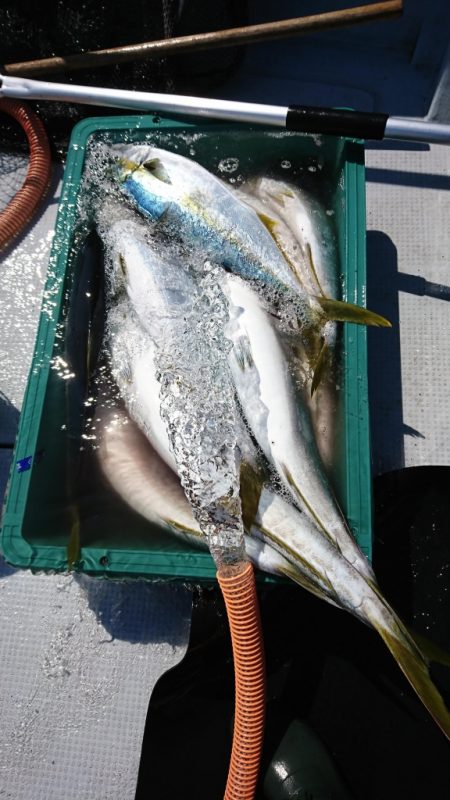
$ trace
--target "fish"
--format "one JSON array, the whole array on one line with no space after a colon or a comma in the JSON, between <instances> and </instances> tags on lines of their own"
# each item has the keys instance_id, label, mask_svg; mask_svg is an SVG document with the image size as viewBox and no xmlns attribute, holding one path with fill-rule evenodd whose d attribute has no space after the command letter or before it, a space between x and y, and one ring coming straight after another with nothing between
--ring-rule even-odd
<instances>
[{"instance_id":1,"label":"fish","mask_svg":"<svg viewBox=\"0 0 450 800\"><path fill-rule=\"evenodd\" d=\"M322 468L308 411L296 393L283 347L268 313L262 306L258 293L247 283L237 276L225 272L223 288L228 298L230 319L224 334L232 345L228 355L228 363L243 414L265 458L275 469L296 503L326 535L332 539L350 562L355 564L368 578L374 578L370 566L360 551L350 533ZM187 315L194 302L198 288L193 277L180 272L182 266L168 258L164 258L145 238L145 227L116 222L112 227L109 245L112 253L112 285L122 291L108 315L112 372L134 419L146 430L149 424L157 426L154 431L147 430L156 449L171 467L176 467L174 456L170 462L165 451L166 432L159 413L154 413L160 402L160 386L155 374L154 343L166 338L160 327L182 308ZM249 462L255 468L255 457Z\"/></svg>"},{"instance_id":2,"label":"fish","mask_svg":"<svg viewBox=\"0 0 450 800\"><path fill-rule=\"evenodd\" d=\"M107 410L103 415L102 428L99 433L99 445L96 455L101 471L108 484L128 506L154 525L197 549L208 550L207 541L194 516L177 474L167 463L170 458L163 460L151 443L148 432L155 427L153 423L144 430L130 415L126 406ZM294 570L289 561L266 542L245 534L245 547L247 555L257 569L281 577L288 577Z\"/></svg>"},{"instance_id":3,"label":"fish","mask_svg":"<svg viewBox=\"0 0 450 800\"><path fill-rule=\"evenodd\" d=\"M146 226L140 221L127 220L116 222L110 226L104 238L107 249L107 258L112 262L107 271L108 275L110 306L116 304L121 297L127 296L135 313L154 341L162 339L174 323L183 316L188 316L199 296L199 292L195 279L183 265L175 250L171 253L163 252L160 246L149 237ZM151 266L148 260L151 253Z\"/></svg>"},{"instance_id":4,"label":"fish","mask_svg":"<svg viewBox=\"0 0 450 800\"><path fill-rule=\"evenodd\" d=\"M240 199L254 209L263 223L267 227L284 256L292 266L300 284L311 294L319 292L323 297L339 300L339 263L336 238L329 219L322 205L309 193L284 181L265 178L258 178L249 181L244 187L236 190ZM336 357L337 323L331 320L318 330L316 335L300 342L297 336L291 341L285 337L286 343L292 349L292 362L295 366L299 384L305 387L304 398L309 408L317 446L323 463L331 470L334 456L333 439L334 422L337 403L336 382ZM292 209L291 214L283 213L285 200Z\"/></svg>"},{"instance_id":5,"label":"fish","mask_svg":"<svg viewBox=\"0 0 450 800\"><path fill-rule=\"evenodd\" d=\"M260 177L251 179L235 191L241 201L255 210L262 223L267 228L285 259L291 265L291 269L299 284L304 287L308 294L339 299L338 267L339 263L336 238L330 220L322 206L311 194L300 188L279 180ZM295 202L298 207L295 214L290 208ZM286 212L285 203L289 202L290 215Z\"/></svg>"},{"instance_id":6,"label":"fish","mask_svg":"<svg viewBox=\"0 0 450 800\"><path fill-rule=\"evenodd\" d=\"M243 414L259 446L297 505L306 512L325 535L330 538L350 563L369 579L374 577L370 566L353 539L326 477L317 448L309 411L296 390L294 381L283 343L257 293L237 276L227 275L224 285L232 310L226 334L234 346L229 352L229 363Z\"/></svg>"},{"instance_id":7,"label":"fish","mask_svg":"<svg viewBox=\"0 0 450 800\"><path fill-rule=\"evenodd\" d=\"M450 715L440 694L430 679L429 663L401 621L383 596L372 573L366 574L347 558L333 540L301 511L267 485L254 463L247 465L241 473L241 491L243 514L245 518L245 544L249 556L257 566L291 579L318 597L350 613L377 630L420 698L445 734L450 738ZM136 426L112 424L100 439L99 454L104 474L123 498L146 518L158 523L197 546L202 544L202 534L184 495L178 476L166 463L171 461L169 437L165 439L166 457L164 462L152 446L151 431L155 429L155 422L140 420L135 411ZM152 414L160 413L155 397L152 403L139 405ZM141 370L144 376L151 372L154 362L149 360L147 369ZM112 350L122 342L117 337L110 344ZM138 360L146 354L145 342L141 340L142 348ZM129 375L133 376L133 361L129 365ZM132 325L139 325L139 320L135 318ZM136 357L137 349L130 352Z\"/></svg>"},{"instance_id":8,"label":"fish","mask_svg":"<svg viewBox=\"0 0 450 800\"><path fill-rule=\"evenodd\" d=\"M117 178L123 192L150 221L163 226L165 231L229 271L236 273L246 280L256 281L270 289L276 297L275 305L282 300L285 313L289 302L297 323L306 331L323 327L328 320L349 321L361 324L390 327L390 323L382 316L353 304L325 297L318 293L311 295L301 285L292 270L292 266L283 255L270 232L253 209L242 203L232 190L198 163L173 152L148 145L115 145L110 148Z\"/></svg>"},{"instance_id":9,"label":"fish","mask_svg":"<svg viewBox=\"0 0 450 800\"><path fill-rule=\"evenodd\" d=\"M221 330L221 314L226 314L227 306L216 277L221 271L206 264L195 278L188 262L184 264L173 251L160 251L160 244L146 235L147 226L141 221L141 225L113 224L108 245L111 250L111 284L115 296L107 322L111 341L115 338L117 326L114 322L121 300L128 303L142 328L154 343L163 412L181 479L201 526L207 533L212 554L218 562L240 560L243 548L243 534L238 486L238 467L234 425L235 393L228 373L225 350L226 341ZM126 322L126 337L136 346L137 337L129 334L131 319ZM112 364L113 374L117 372L120 365Z\"/></svg>"},{"instance_id":10,"label":"fish","mask_svg":"<svg viewBox=\"0 0 450 800\"><path fill-rule=\"evenodd\" d=\"M243 198L246 202L258 204L260 216L265 215L266 223L279 247L296 266L300 282L304 284L310 294L318 293L326 297L339 299L339 263L336 236L330 219L321 203L309 192L299 186L277 179L260 177L250 181L246 187Z\"/></svg>"},{"instance_id":11,"label":"fish","mask_svg":"<svg viewBox=\"0 0 450 800\"><path fill-rule=\"evenodd\" d=\"M119 146L111 148L117 161L122 190L145 216L153 222L164 222L165 227L178 235L190 246L198 245L208 258L220 261L224 267L236 272L246 278L274 286L287 294L291 291L295 292L297 287L288 267L278 250L270 234L262 225L253 210L242 205L233 192L221 181L193 160L172 152L151 146Z\"/></svg>"},{"instance_id":12,"label":"fish","mask_svg":"<svg viewBox=\"0 0 450 800\"><path fill-rule=\"evenodd\" d=\"M147 437L152 443L154 449L172 470L176 471L176 461L171 448L167 446L167 431L160 414L160 385L156 377L157 373L155 358L155 342L141 326L130 302L123 298L108 313L108 334L111 372L132 419L137 421Z\"/></svg>"},{"instance_id":13,"label":"fish","mask_svg":"<svg viewBox=\"0 0 450 800\"><path fill-rule=\"evenodd\" d=\"M254 195L264 207L274 238L282 251L289 260L301 264L300 277L310 293L318 292L324 298L339 300L340 293L339 280L339 262L336 235L330 219L322 204L309 192L299 186L280 180L265 177L261 177L252 182L251 188ZM333 367L337 337L337 326L335 321L329 320L321 332L321 339L312 355L314 376L311 386L312 396L321 382L323 375ZM320 403L330 404L327 393L322 392ZM300 250L301 258L295 258L295 254ZM316 404L316 415L320 412Z\"/></svg>"}]
</instances>

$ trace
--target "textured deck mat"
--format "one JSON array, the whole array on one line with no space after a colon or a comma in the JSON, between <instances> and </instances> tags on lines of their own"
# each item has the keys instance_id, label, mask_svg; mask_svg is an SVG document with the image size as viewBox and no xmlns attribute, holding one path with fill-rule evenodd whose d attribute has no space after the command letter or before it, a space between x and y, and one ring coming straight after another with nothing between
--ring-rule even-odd
<instances>
[{"instance_id":1,"label":"textured deck mat","mask_svg":"<svg viewBox=\"0 0 450 800\"><path fill-rule=\"evenodd\" d=\"M134 797L143 731L149 698L158 678L181 660L186 650L190 628L191 592L180 586L114 583L86 578L78 581L70 576L45 576L13 571L0 565L0 612L2 619L2 635L0 641L2 735L0 745L0 797L22 800L130 800Z\"/></svg>"}]
</instances>

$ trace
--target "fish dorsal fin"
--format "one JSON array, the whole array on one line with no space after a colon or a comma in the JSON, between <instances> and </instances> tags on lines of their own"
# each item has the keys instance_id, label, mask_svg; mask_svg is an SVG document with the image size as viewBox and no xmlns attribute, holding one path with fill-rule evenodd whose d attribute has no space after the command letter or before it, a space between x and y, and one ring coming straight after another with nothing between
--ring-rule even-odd
<instances>
[{"instance_id":1,"label":"fish dorsal fin","mask_svg":"<svg viewBox=\"0 0 450 800\"><path fill-rule=\"evenodd\" d=\"M363 325L383 327L392 327L390 322L382 316L363 307L343 301L331 299L316 295L315 299L321 307L324 314L327 320L355 323Z\"/></svg>"},{"instance_id":2,"label":"fish dorsal fin","mask_svg":"<svg viewBox=\"0 0 450 800\"><path fill-rule=\"evenodd\" d=\"M338 608L340 608L335 592L330 583L330 593L324 590L319 584L315 584L312 579L308 578L300 569L296 568L292 565L287 566L283 566L279 571L280 574L296 583L303 588L320 599Z\"/></svg>"},{"instance_id":3,"label":"fish dorsal fin","mask_svg":"<svg viewBox=\"0 0 450 800\"><path fill-rule=\"evenodd\" d=\"M122 273L122 276L126 282L128 274L127 270L126 259L124 255L120 252L119 251L118 258L119 266Z\"/></svg>"}]
</instances>

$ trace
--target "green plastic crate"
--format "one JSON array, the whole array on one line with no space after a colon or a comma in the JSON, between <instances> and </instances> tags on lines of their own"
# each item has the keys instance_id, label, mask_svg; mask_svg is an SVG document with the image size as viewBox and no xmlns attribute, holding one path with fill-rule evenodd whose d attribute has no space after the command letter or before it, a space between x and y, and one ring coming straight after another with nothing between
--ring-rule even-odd
<instances>
[{"instance_id":1,"label":"green plastic crate","mask_svg":"<svg viewBox=\"0 0 450 800\"><path fill-rule=\"evenodd\" d=\"M77 205L80 195L87 147L98 138L112 143L151 140L166 148L176 141L178 151L190 156L194 145L196 159L207 167L216 167L221 158L239 158L240 169L262 171L271 163L299 164L326 189L328 207L332 209L337 230L343 299L364 305L366 275L365 252L365 186L363 145L357 141L333 137L315 137L237 125L197 124L149 116L120 116L88 119L75 126L71 140L36 345L24 401L12 465L2 528L2 551L10 565L38 570L60 571L67 569L66 546L71 523L66 496L64 381L56 378L50 362L60 346L58 338L73 271L76 267ZM99 497L97 505L82 520L82 546L80 570L94 575L207 581L215 576L215 567L209 554L192 549L118 505L108 495ZM367 375L366 328L345 324L342 335L342 355L335 464L333 480L336 493L358 543L367 556L371 558L372 510Z\"/></svg>"}]
</instances>

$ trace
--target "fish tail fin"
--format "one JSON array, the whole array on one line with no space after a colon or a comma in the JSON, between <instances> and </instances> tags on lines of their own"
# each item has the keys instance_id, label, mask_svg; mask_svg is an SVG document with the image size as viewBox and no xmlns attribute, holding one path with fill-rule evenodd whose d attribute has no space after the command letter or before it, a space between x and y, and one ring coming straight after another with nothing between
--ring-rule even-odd
<instances>
[{"instance_id":1,"label":"fish tail fin","mask_svg":"<svg viewBox=\"0 0 450 800\"><path fill-rule=\"evenodd\" d=\"M392 327L391 323L382 316L363 307L350 303L320 296L316 296L315 299L320 306L327 320L355 323L362 325L384 327Z\"/></svg>"},{"instance_id":2,"label":"fish tail fin","mask_svg":"<svg viewBox=\"0 0 450 800\"><path fill-rule=\"evenodd\" d=\"M373 627L377 630L418 696L444 734L450 739L450 712L437 688L431 679L429 668L429 661L417 645L402 622L377 591L379 598L383 605L383 610L381 614L373 606L373 613L369 611L367 616Z\"/></svg>"}]
</instances>

